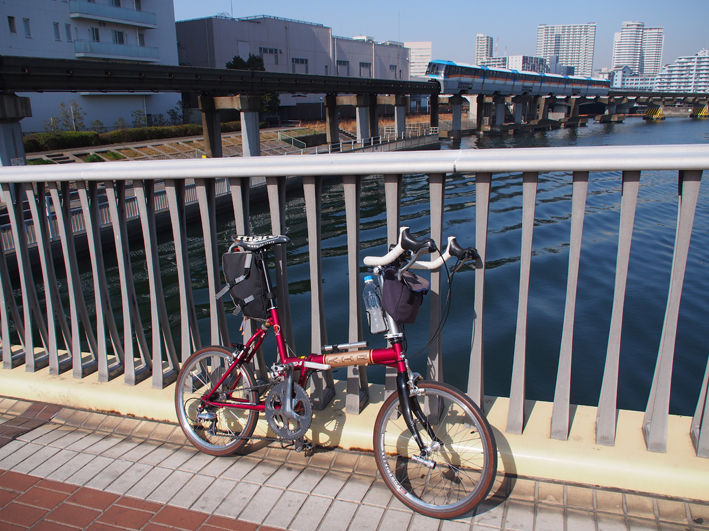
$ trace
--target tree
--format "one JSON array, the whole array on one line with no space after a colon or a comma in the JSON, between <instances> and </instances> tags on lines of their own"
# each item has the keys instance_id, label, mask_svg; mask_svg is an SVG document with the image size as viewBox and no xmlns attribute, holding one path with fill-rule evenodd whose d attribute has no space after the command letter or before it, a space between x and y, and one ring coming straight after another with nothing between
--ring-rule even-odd
<instances>
[{"instance_id":1,"label":"tree","mask_svg":"<svg viewBox=\"0 0 709 531\"><path fill-rule=\"evenodd\" d=\"M85 113L80 107L77 102L73 101L67 106L63 101L59 105L59 118L62 130L66 130L77 131L85 129L84 119Z\"/></svg>"},{"instance_id":2,"label":"tree","mask_svg":"<svg viewBox=\"0 0 709 531\"><path fill-rule=\"evenodd\" d=\"M122 117L119 117L114 124L114 128L117 129L123 129L128 128L128 124L126 120Z\"/></svg>"},{"instance_id":3,"label":"tree","mask_svg":"<svg viewBox=\"0 0 709 531\"><path fill-rule=\"evenodd\" d=\"M91 124L91 129L94 131L98 132L102 132L105 130L105 126L103 122L102 121L97 119L98 120L94 120Z\"/></svg>"},{"instance_id":4,"label":"tree","mask_svg":"<svg viewBox=\"0 0 709 531\"><path fill-rule=\"evenodd\" d=\"M239 56L235 56L225 65L227 69L262 71L267 71L263 61L263 57L250 54L246 61ZM268 114L277 114L279 109L280 103L279 94L276 92L270 92L265 94L261 98L261 112Z\"/></svg>"},{"instance_id":5,"label":"tree","mask_svg":"<svg viewBox=\"0 0 709 531\"><path fill-rule=\"evenodd\" d=\"M142 110L134 110L131 114L133 121L132 125L134 128L147 126L147 118L146 113Z\"/></svg>"},{"instance_id":6,"label":"tree","mask_svg":"<svg viewBox=\"0 0 709 531\"><path fill-rule=\"evenodd\" d=\"M44 128L46 132L58 132L60 129L60 125L59 120L56 116L52 116L44 123Z\"/></svg>"}]
</instances>

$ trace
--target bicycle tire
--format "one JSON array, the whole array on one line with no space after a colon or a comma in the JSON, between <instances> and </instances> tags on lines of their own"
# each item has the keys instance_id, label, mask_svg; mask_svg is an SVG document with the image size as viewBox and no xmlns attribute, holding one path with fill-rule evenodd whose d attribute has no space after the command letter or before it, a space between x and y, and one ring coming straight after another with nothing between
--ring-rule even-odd
<instances>
[{"instance_id":1,"label":"bicycle tire","mask_svg":"<svg viewBox=\"0 0 709 531\"><path fill-rule=\"evenodd\" d=\"M485 499L495 479L497 464L497 452L493 434L485 416L469 397L449 385L431 381L423 381L416 385L423 393L419 399L423 410L434 408L438 414L438 418L428 412L427 416L434 432L443 445L429 457L435 462L434 469L412 460L410 456L420 454L420 450L407 427L399 410L398 393L393 393L384 402L375 421L374 442L375 460L379 471L388 487L396 497L408 507L426 516L445 519L458 517L470 511ZM431 444L431 439L419 420L415 419L425 445Z\"/></svg>"},{"instance_id":2,"label":"bicycle tire","mask_svg":"<svg viewBox=\"0 0 709 531\"><path fill-rule=\"evenodd\" d=\"M210 346L196 351L184 362L177 379L175 393L175 403L178 421L188 440L201 451L214 456L232 455L246 445L256 426L258 418L258 411L228 407L208 408L205 415L213 418L197 418L201 397L215 385L233 361L231 352L219 346ZM233 371L239 375L238 379L230 375L221 385L219 401L226 403L237 403L232 399L227 397L227 392L232 397L255 403L258 398L255 388L255 379L249 367L242 364Z\"/></svg>"}]
</instances>

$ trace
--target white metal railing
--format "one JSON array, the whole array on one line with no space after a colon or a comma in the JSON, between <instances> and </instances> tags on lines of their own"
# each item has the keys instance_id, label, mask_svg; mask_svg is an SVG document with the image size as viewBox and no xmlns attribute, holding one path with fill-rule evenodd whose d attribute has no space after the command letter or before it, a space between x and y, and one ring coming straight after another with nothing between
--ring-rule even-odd
<instances>
[{"instance_id":1,"label":"white metal railing","mask_svg":"<svg viewBox=\"0 0 709 531\"><path fill-rule=\"evenodd\" d=\"M555 387L551 437L565 439L569 434L572 345L579 260L589 172L621 171L623 182L613 305L595 435L600 444L615 443L619 351L628 263L641 172L648 170L676 171L679 196L676 236L661 342L643 426L649 450L662 451L666 445L670 390L679 305L702 173L709 167L709 145L664 145L367 153L309 156L171 160L1 168L0 193L10 221L18 274L11 277L4 252L0 260L0 300L3 367L24 363L29 371L48 364L54 373L71 368L78 377L97 370L102 381L122 374L129 384L151 375L154 386L166 386L174 377L181 360L201 343L190 285L185 214L187 183L192 183L201 222L205 269L209 292L215 293L219 284L215 208L218 182L227 182L236 230L243 233L249 225L249 190L252 176L265 177L272 232L286 232L285 176L301 176L308 232L308 258L312 271L321 271L320 216L323 177L341 177L347 229L348 294L350 342L360 339L359 275L360 251L359 195L362 176L383 176L388 242L395 241L399 225L401 184L408 174L429 175L430 234L440 245L447 176L456 173L475 174L475 244L484 262L487 255L488 222L492 183L498 173L522 172L523 185L519 296L507 431L520 432L524 424L526 333L536 191L540 172L563 171L573 180L569 266L561 346ZM179 330L173 330L166 312L157 248L156 205L157 189L163 190L170 221L180 295ZM130 181L142 234L150 296L150 325L143 323L136 304L126 224L126 182ZM486 268L475 272L474 314L467 393L480 404L483 398L483 332ZM75 239L70 226L72 189L78 194L90 254L93 289L79 284ZM690 431L699 455L709 456L709 395L705 378ZM311 281L311 351L319 352L324 336L323 285ZM112 308L105 287L103 256L112 252L119 265L121 308ZM277 254L278 287L287 339L293 341L285 253ZM220 302L209 300L210 343L229 343L229 334ZM366 372L350 370L347 383L347 408L356 412L367 389ZM99 187L106 198L112 230L112 246L104 246L98 225ZM35 282L24 223L30 217L37 244L42 280ZM50 219L61 241L64 270L55 270L48 238ZM440 340L429 348L429 377L441 378ZM435 273L431 278L431 292L440 294L441 278ZM68 301L63 303L56 285L68 285ZM316 380L316 393L332 383L332 379ZM88 313L85 297L93 297L95 316ZM439 311L431 307L431 323L437 322ZM81 343L89 344L90 356L81 351ZM22 345L22 351L11 351L10 344ZM26 197L29 214L20 206Z\"/></svg>"}]
</instances>

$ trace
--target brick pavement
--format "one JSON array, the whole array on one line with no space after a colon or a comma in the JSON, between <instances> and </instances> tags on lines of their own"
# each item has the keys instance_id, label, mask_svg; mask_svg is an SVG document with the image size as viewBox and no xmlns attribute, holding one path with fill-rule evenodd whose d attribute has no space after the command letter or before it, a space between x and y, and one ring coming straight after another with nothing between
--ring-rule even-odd
<instances>
[{"instance_id":1,"label":"brick pavement","mask_svg":"<svg viewBox=\"0 0 709 531\"><path fill-rule=\"evenodd\" d=\"M321 449L309 457L274 444L254 443L244 456L216 458L200 453L186 443L178 425L88 412L44 404L0 398L0 494L0 530L9 529L249 529L336 530L340 529L395 530L403 529L476 530L512 529L523 530L590 530L671 529L709 530L709 504L645 496L638 494L520 478L499 477L490 498L472 515L448 522L427 518L408 510L393 497L378 476L371 454Z\"/></svg>"}]
</instances>

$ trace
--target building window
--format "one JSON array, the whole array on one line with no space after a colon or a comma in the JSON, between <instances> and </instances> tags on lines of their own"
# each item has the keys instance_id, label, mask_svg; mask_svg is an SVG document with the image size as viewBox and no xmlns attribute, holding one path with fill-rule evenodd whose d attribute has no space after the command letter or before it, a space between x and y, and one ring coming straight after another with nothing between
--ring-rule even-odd
<instances>
[{"instance_id":1,"label":"building window","mask_svg":"<svg viewBox=\"0 0 709 531\"><path fill-rule=\"evenodd\" d=\"M100 42L100 38L99 29L98 27L91 27L89 28L90 40L93 42Z\"/></svg>"},{"instance_id":2,"label":"building window","mask_svg":"<svg viewBox=\"0 0 709 531\"><path fill-rule=\"evenodd\" d=\"M292 58L292 73L308 74L308 58Z\"/></svg>"},{"instance_id":3,"label":"building window","mask_svg":"<svg viewBox=\"0 0 709 531\"><path fill-rule=\"evenodd\" d=\"M278 54L279 56L279 50L274 48L259 47L259 55L264 59L264 63L266 63L266 58L269 58L269 64L273 64L278 65L279 63Z\"/></svg>"},{"instance_id":4,"label":"building window","mask_svg":"<svg viewBox=\"0 0 709 531\"><path fill-rule=\"evenodd\" d=\"M142 11L142 1L140 0L135 0L135 10L138 11Z\"/></svg>"},{"instance_id":5,"label":"building window","mask_svg":"<svg viewBox=\"0 0 709 531\"><path fill-rule=\"evenodd\" d=\"M30 19L28 18L23 18L23 22L25 35L26 38L31 38L31 32Z\"/></svg>"},{"instance_id":6,"label":"building window","mask_svg":"<svg viewBox=\"0 0 709 531\"><path fill-rule=\"evenodd\" d=\"M120 45L124 45L125 43L125 35L123 31L113 30L113 44Z\"/></svg>"},{"instance_id":7,"label":"building window","mask_svg":"<svg viewBox=\"0 0 709 531\"><path fill-rule=\"evenodd\" d=\"M72 42L72 35L71 28L71 24L65 24L65 35L67 42Z\"/></svg>"},{"instance_id":8,"label":"building window","mask_svg":"<svg viewBox=\"0 0 709 531\"><path fill-rule=\"evenodd\" d=\"M55 41L61 41L60 26L58 22L54 22L53 24L53 28Z\"/></svg>"},{"instance_id":9,"label":"building window","mask_svg":"<svg viewBox=\"0 0 709 531\"><path fill-rule=\"evenodd\" d=\"M145 47L145 34L142 32L138 32L137 36L138 44L141 47Z\"/></svg>"},{"instance_id":10,"label":"building window","mask_svg":"<svg viewBox=\"0 0 709 531\"><path fill-rule=\"evenodd\" d=\"M16 33L16 28L15 17L13 16L8 16L7 18L8 22L9 30L12 33Z\"/></svg>"},{"instance_id":11,"label":"building window","mask_svg":"<svg viewBox=\"0 0 709 531\"><path fill-rule=\"evenodd\" d=\"M342 60L337 60L336 67L336 75L339 76L346 76L346 77L350 75L349 62L350 61Z\"/></svg>"},{"instance_id":12,"label":"building window","mask_svg":"<svg viewBox=\"0 0 709 531\"><path fill-rule=\"evenodd\" d=\"M397 65L389 65L389 67L390 75L391 75L393 79L397 79Z\"/></svg>"},{"instance_id":13,"label":"building window","mask_svg":"<svg viewBox=\"0 0 709 531\"><path fill-rule=\"evenodd\" d=\"M121 3L120 0L111 0L111 5L115 7L121 7Z\"/></svg>"},{"instance_id":14,"label":"building window","mask_svg":"<svg viewBox=\"0 0 709 531\"><path fill-rule=\"evenodd\" d=\"M359 65L359 77L367 78L371 78L372 76L371 63L369 62L360 62Z\"/></svg>"}]
</instances>

